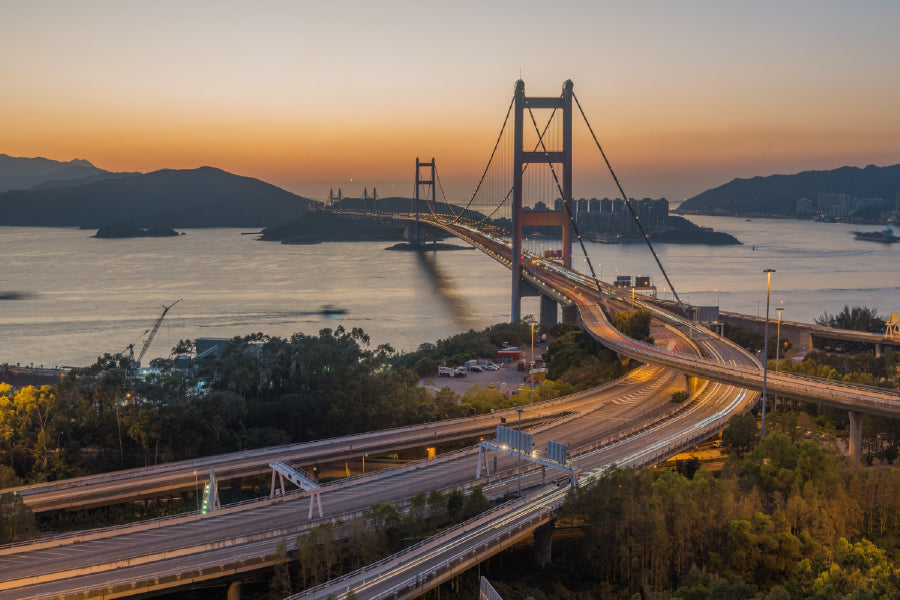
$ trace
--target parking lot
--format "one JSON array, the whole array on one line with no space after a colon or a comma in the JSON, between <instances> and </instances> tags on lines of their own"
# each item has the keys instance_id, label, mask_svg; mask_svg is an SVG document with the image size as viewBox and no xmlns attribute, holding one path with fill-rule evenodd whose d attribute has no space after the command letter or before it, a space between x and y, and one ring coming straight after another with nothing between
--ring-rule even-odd
<instances>
[{"instance_id":1,"label":"parking lot","mask_svg":"<svg viewBox=\"0 0 900 600\"><path fill-rule=\"evenodd\" d=\"M517 389L521 384L526 383L527 372L517 370L517 364L513 362L502 366L498 371L468 372L465 378L443 377L438 377L437 372L432 376L421 379L419 385L428 389L433 392L448 386L452 391L460 395L464 394L468 389L476 384L483 388L488 388L492 382L497 390L501 389L502 384L506 384L511 393ZM523 348L527 361L531 361L530 348ZM541 348L535 347L535 354L536 358L541 358Z\"/></svg>"}]
</instances>

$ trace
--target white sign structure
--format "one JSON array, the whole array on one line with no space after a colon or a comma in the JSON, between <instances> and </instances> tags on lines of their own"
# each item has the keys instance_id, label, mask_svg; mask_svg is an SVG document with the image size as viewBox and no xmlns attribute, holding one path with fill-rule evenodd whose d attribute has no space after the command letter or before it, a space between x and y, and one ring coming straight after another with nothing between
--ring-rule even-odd
<instances>
[{"instance_id":1,"label":"white sign structure","mask_svg":"<svg viewBox=\"0 0 900 600\"><path fill-rule=\"evenodd\" d=\"M568 449L566 444L564 444L552 441L547 441L547 459L551 461L556 462L562 465L567 465L568 461Z\"/></svg>"},{"instance_id":2,"label":"white sign structure","mask_svg":"<svg viewBox=\"0 0 900 600\"><path fill-rule=\"evenodd\" d=\"M479 448L476 469L476 478L480 478L483 464L486 474L490 474L487 463L486 449L518 457L541 466L563 471L570 475L575 486L576 468L569 463L567 445L552 441L548 441L548 449L545 456L539 456L534 450L534 443L532 434L522 432L498 425L496 441L483 441L478 444Z\"/></svg>"}]
</instances>

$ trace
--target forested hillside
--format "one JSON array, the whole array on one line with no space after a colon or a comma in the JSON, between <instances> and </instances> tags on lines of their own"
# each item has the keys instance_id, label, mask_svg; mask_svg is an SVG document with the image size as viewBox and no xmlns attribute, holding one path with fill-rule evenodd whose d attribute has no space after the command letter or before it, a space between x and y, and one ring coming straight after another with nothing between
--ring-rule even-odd
<instances>
[{"instance_id":1,"label":"forested hillside","mask_svg":"<svg viewBox=\"0 0 900 600\"><path fill-rule=\"evenodd\" d=\"M679 206L679 211L687 213L740 215L753 214L796 215L796 202L801 198L815 199L818 193L841 193L860 198L881 198L891 205L900 189L900 165L881 167L870 165L864 168L844 167L827 171L807 171L790 175L775 175L745 179L735 179L728 183L703 192L687 200Z\"/></svg>"}]
</instances>

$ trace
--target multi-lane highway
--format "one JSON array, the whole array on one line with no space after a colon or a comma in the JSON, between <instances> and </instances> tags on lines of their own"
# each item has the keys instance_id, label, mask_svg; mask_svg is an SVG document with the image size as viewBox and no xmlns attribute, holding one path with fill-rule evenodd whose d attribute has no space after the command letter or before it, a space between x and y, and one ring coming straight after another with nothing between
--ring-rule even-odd
<instances>
[{"instance_id":1,"label":"multi-lane highway","mask_svg":"<svg viewBox=\"0 0 900 600\"><path fill-rule=\"evenodd\" d=\"M0 554L0 598L20 598L25 589L29 597L52 597L69 590L128 588L130 593L184 586L196 582L260 568L280 539L292 539L316 523L305 519L309 500L303 494L272 502L267 501L201 516L197 515L106 531L94 532L5 549ZM551 403L527 408L524 416L547 422L534 430L538 447L550 438L586 452L598 445L634 433L663 418L672 419L671 393L685 387L681 375L656 367L642 367L626 377L594 391ZM476 481L474 448L444 457L323 487L321 497L326 516L355 515L375 502L402 501L418 491L495 484L508 478L514 473L515 458L499 455L498 472ZM687 404L677 412L688 411L693 404Z\"/></svg>"}]
</instances>

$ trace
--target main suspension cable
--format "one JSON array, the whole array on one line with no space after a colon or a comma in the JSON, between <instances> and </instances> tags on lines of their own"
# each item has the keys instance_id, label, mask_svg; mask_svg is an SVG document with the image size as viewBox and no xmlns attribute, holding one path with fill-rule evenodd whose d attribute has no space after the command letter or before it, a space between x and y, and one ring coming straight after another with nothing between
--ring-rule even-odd
<instances>
[{"instance_id":1,"label":"main suspension cable","mask_svg":"<svg viewBox=\"0 0 900 600\"><path fill-rule=\"evenodd\" d=\"M538 134L538 141L535 145L533 151L535 151L542 145L542 141L553 120L558 108L554 107L542 132L537 127L535 124L536 131ZM480 221L474 224L480 224L489 221L496 213L509 199L515 189L514 186L508 190L503 199L493 210L492 212ZM527 169L529 163L525 163L522 168L523 176ZM534 119L533 114L531 119Z\"/></svg>"},{"instance_id":2,"label":"main suspension cable","mask_svg":"<svg viewBox=\"0 0 900 600\"><path fill-rule=\"evenodd\" d=\"M572 95L597 147L600 152L607 167L634 220L652 255L670 288L679 306L687 317L688 313L683 304L650 241L649 237L645 232L634 210L628 197L625 193L610 163L591 126L577 97L573 91Z\"/></svg>"}]
</instances>

